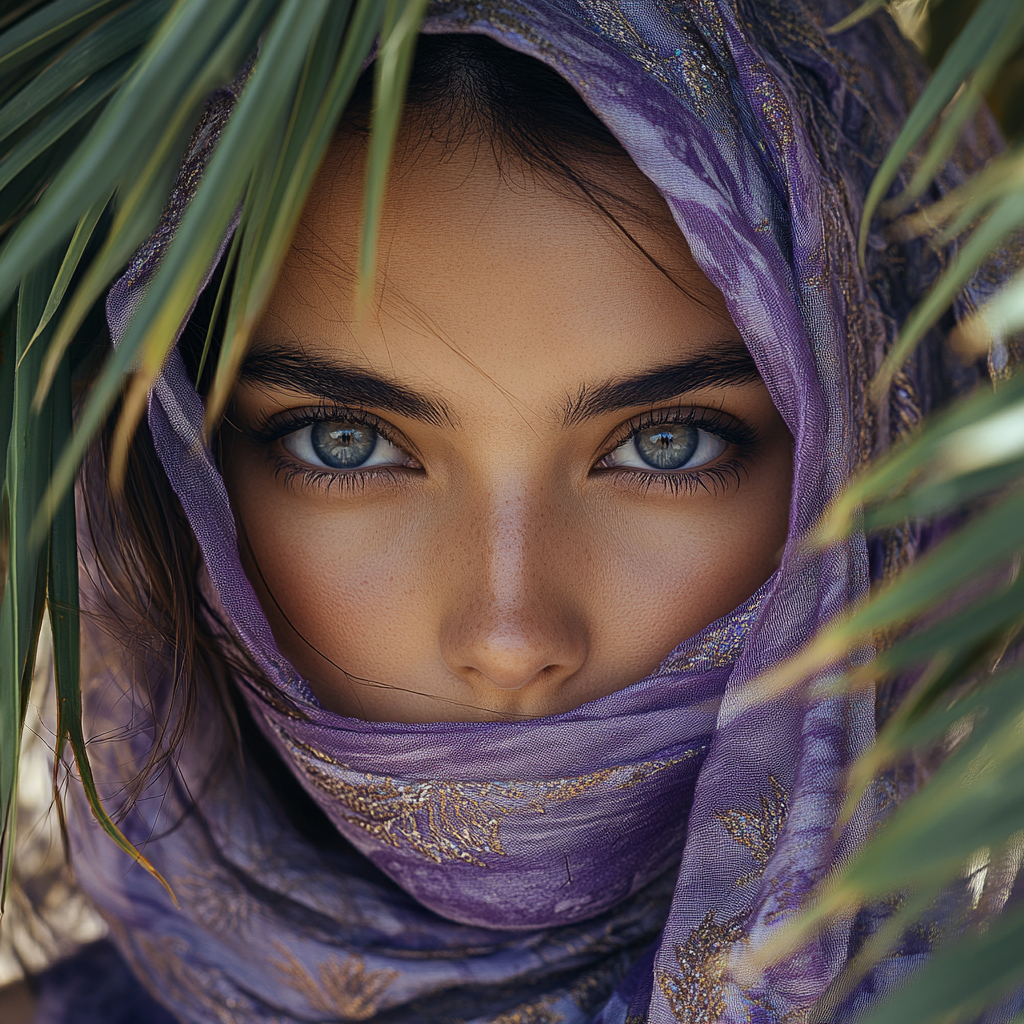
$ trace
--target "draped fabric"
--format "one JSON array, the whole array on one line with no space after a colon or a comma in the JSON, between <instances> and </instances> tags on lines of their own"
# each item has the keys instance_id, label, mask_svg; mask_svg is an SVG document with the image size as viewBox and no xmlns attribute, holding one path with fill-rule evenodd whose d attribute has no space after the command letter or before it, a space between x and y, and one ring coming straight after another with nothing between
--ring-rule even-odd
<instances>
[{"instance_id":1,"label":"draped fabric","mask_svg":"<svg viewBox=\"0 0 1024 1024\"><path fill-rule=\"evenodd\" d=\"M549 64L575 87L664 197L698 264L719 291L794 439L794 482L788 539L778 571L748 602L678 647L650 677L566 714L518 723L373 724L327 712L280 652L240 562L227 492L202 434L202 403L175 353L150 397L149 423L157 453L202 548L205 587L263 677L236 679L252 734L242 761L229 755L219 716L207 713L137 799L123 827L172 886L180 904L108 842L79 804L71 809L76 876L106 917L119 950L156 999L187 1024L358 1020L567 1024L796 1022L826 990L871 928L871 914L838 921L761 978L742 966L794 914L803 899L915 782L904 774L884 778L844 830L835 828L844 772L873 739L876 707L869 695L820 697L800 690L763 703L744 684L797 649L877 579L907 563L927 538L907 527L867 545L862 535L813 556L798 543L855 467L915 425L927 410L978 377L941 353L942 324L899 375L882 408L868 407L864 389L902 319L941 269L942 257L921 243L896 244L873 232L865 271L856 265L855 232L869 182L922 82L916 56L882 14L837 37L824 32L847 11L844 3L791 0L550 0L466 3L433 2L425 32L480 32ZM114 807L151 755L171 706L172 654L125 657L107 632L95 625L87 633L84 669L95 760ZM227 89L212 99L161 227L110 294L107 312L115 342L126 326L231 109ZM827 1013L842 1021L906 976L929 950L921 938L907 941ZM998 144L982 119L940 177L939 191L953 187ZM284 793L316 802L332 833L317 840L297 826ZM117 601L90 566L85 537L86 599L96 611ZM997 273L974 281L961 304L980 301L998 282ZM263 758L284 764L286 780L276 787L260 767ZM142 701L133 682L142 671L153 699Z\"/></svg>"}]
</instances>

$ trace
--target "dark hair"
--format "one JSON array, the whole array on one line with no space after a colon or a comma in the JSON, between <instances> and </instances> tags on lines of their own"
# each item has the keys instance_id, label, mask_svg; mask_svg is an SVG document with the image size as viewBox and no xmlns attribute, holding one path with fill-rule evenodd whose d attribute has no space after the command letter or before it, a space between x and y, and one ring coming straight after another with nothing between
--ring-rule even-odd
<instances>
[{"instance_id":1,"label":"dark hair","mask_svg":"<svg viewBox=\"0 0 1024 1024\"><path fill-rule=\"evenodd\" d=\"M105 484L106 468L117 410L85 468L86 527L91 533L105 592L111 594L109 622L121 643L173 660L172 694L162 696L162 706L173 706L173 715L135 792L184 734L197 703L200 686L211 689L231 724L230 734L238 736L239 703L232 699L230 680L242 671L253 677L255 670L239 645L225 642L230 627L219 620L198 585L203 564L199 547L158 460L148 428L143 422L133 439L123 492L114 495ZM626 222L650 220L650 200L637 192L637 174L620 143L559 74L536 60L479 35L423 35L419 40L407 91L406 124L451 148L472 142L490 144L500 166L533 172L549 187L594 205L644 256L666 273L632 236ZM178 346L186 365L201 393L209 383L208 374L196 380L222 268L200 298ZM372 67L361 75L338 130L343 137L368 133L372 96ZM214 323L214 343L224 326ZM206 365L216 364L216 351ZM242 734L252 735L242 721ZM145 678L134 683L144 689Z\"/></svg>"},{"instance_id":2,"label":"dark hair","mask_svg":"<svg viewBox=\"0 0 1024 1024\"><path fill-rule=\"evenodd\" d=\"M475 142L489 144L499 164L529 170L543 178L548 187L619 208L638 208L630 195L629 182L636 174L621 144L563 77L543 63L481 35L423 35L419 39L407 90L404 119L413 146L426 136L448 149ZM372 76L368 71L359 79L339 128L344 132L368 134L372 101Z\"/></svg>"}]
</instances>

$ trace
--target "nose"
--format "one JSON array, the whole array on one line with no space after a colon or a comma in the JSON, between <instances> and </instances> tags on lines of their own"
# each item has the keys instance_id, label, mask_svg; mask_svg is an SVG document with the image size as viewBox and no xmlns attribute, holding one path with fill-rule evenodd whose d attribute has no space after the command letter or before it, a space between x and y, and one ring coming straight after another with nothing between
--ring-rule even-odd
<instances>
[{"instance_id":1,"label":"nose","mask_svg":"<svg viewBox=\"0 0 1024 1024\"><path fill-rule=\"evenodd\" d=\"M441 634L442 655L449 669L478 689L496 688L505 691L529 690L543 703L586 662L588 650L586 625L561 584L565 560L573 561L567 524L558 522L555 510L525 494L525 488L510 484L479 510L462 533L456 555L459 561L452 579L455 590Z\"/></svg>"}]
</instances>

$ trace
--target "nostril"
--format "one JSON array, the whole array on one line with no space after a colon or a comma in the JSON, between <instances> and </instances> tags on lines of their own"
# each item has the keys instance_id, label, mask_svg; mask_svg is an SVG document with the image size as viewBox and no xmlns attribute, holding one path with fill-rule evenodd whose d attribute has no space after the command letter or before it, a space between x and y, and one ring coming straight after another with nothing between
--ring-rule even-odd
<instances>
[{"instance_id":1,"label":"nostril","mask_svg":"<svg viewBox=\"0 0 1024 1024\"><path fill-rule=\"evenodd\" d=\"M559 676L563 677L571 673L555 663L547 664L538 669L533 665L522 663L513 658L479 658L476 663L463 666L462 674L479 682L505 690L518 690L530 685L547 682L555 682Z\"/></svg>"},{"instance_id":2,"label":"nostril","mask_svg":"<svg viewBox=\"0 0 1024 1024\"><path fill-rule=\"evenodd\" d=\"M475 628L448 637L445 646L446 661L451 669L475 687L492 687L507 691L521 690L527 687L556 687L579 669L586 657L586 647L579 632L565 626L557 631L539 630L521 633L504 630L486 631L477 620Z\"/></svg>"}]
</instances>

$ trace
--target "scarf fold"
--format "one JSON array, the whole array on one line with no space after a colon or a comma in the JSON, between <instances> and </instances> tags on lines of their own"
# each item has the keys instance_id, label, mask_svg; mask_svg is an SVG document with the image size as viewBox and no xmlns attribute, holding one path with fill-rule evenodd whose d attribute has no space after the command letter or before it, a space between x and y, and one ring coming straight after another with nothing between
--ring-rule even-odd
<instances>
[{"instance_id":1,"label":"scarf fold","mask_svg":"<svg viewBox=\"0 0 1024 1024\"><path fill-rule=\"evenodd\" d=\"M912 558L922 538L908 528L870 552L862 535L812 557L798 543L858 464L915 424L930 407L977 379L974 371L945 363L936 331L898 377L885 408L868 409L863 392L900 322L940 269L938 257L916 242L896 255L873 233L866 275L856 267L855 231L867 186L923 79L917 59L887 17L877 16L838 37L824 31L848 11L842 2L610 0L442 1L431 4L425 32L480 32L549 64L575 87L663 195L699 266L720 293L794 439L794 483L788 540L778 572L744 605L679 646L649 678L563 715L519 723L374 724L326 712L279 650L241 565L227 492L202 435L203 408L175 352L151 395L149 423L158 456L200 544L211 594L272 689L238 680L255 727L337 831L335 844L304 838L258 768L217 757L225 742L210 714L130 811L123 828L172 884L181 908L104 838L80 806L72 816L77 877L107 917L120 950L158 1000L188 1023L354 1020L637 1024L789 1024L802 1020L864 938L859 923L841 919L752 985L737 967L793 915L808 892L863 839L881 811L871 801L836 835L844 773L875 735L871 696L813 698L801 691L754 703L746 686L865 593L870 579ZM112 804L152 751L167 664L157 655L147 667L156 707L139 706L123 659L101 629L87 634L85 671L96 761ZM163 251L157 243L144 247L107 301L116 343ZM841 1021L897 983L928 951L901 947L832 1012ZM195 183L231 105L221 92L197 135L180 181ZM991 144L981 123L939 181L948 190ZM177 190L162 230L172 231L191 195Z\"/></svg>"}]
</instances>

